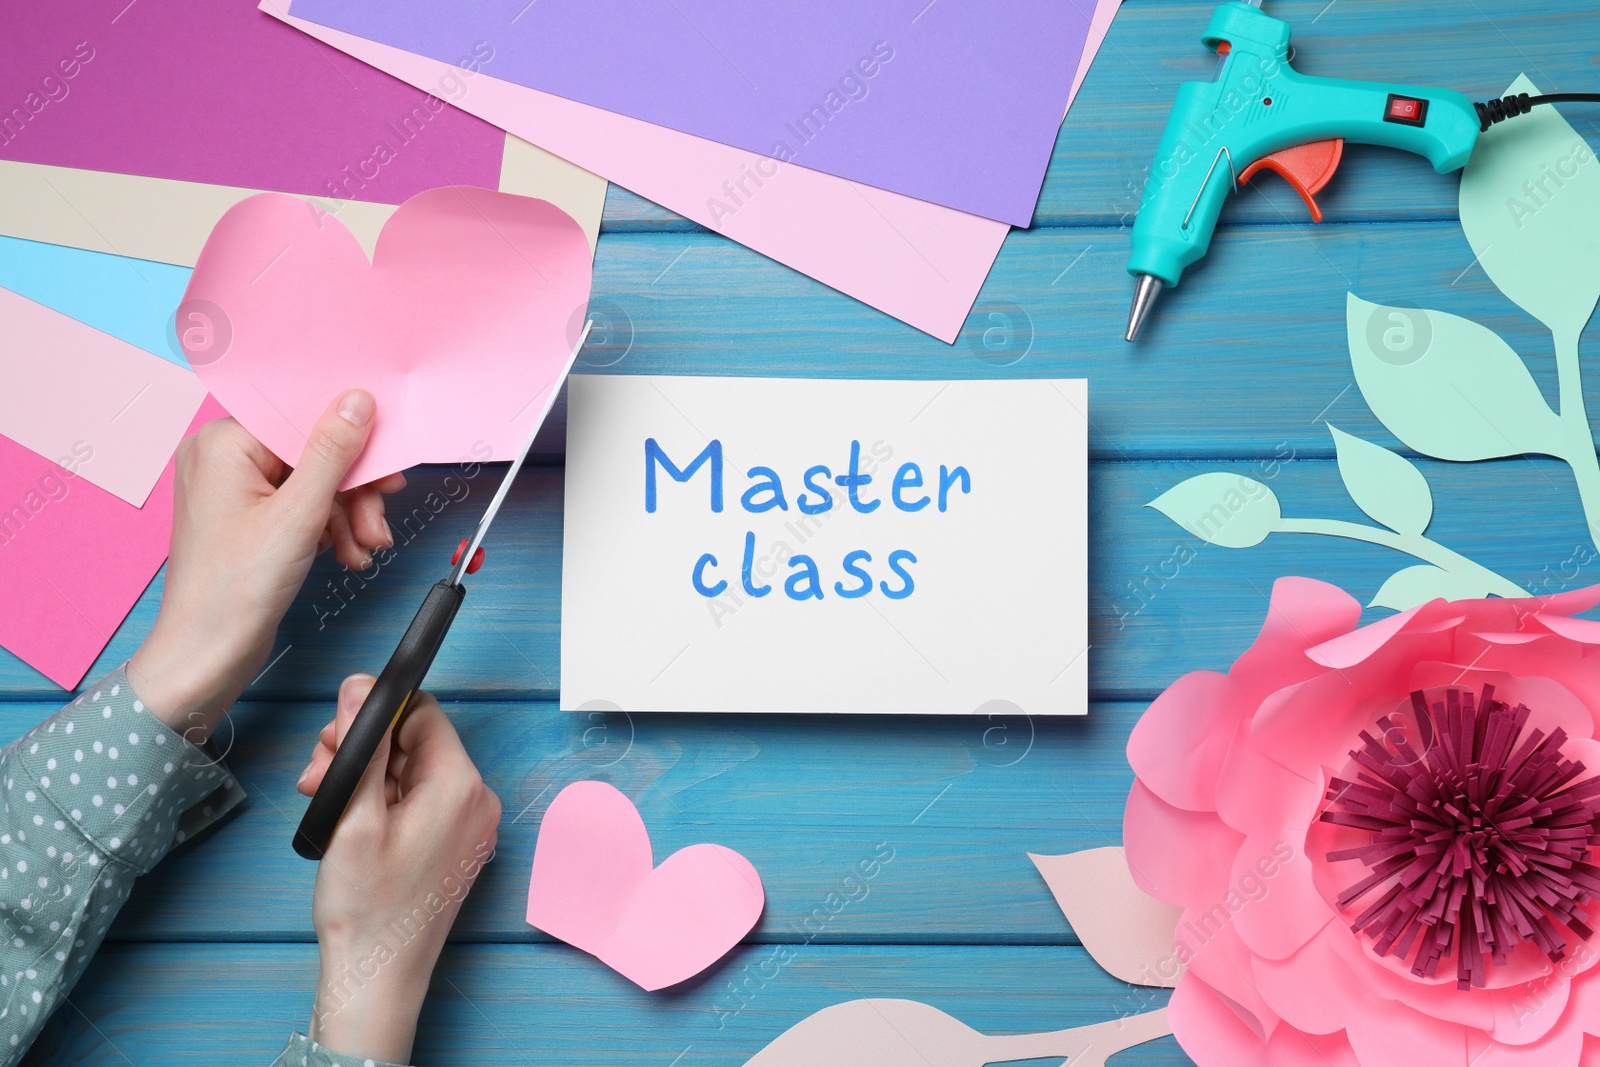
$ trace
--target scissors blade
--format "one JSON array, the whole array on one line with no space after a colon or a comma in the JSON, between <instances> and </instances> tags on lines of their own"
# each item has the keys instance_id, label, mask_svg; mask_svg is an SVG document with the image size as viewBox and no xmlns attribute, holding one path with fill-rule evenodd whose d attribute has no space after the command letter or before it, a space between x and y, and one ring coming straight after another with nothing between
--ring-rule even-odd
<instances>
[{"instance_id":1,"label":"scissors blade","mask_svg":"<svg viewBox=\"0 0 1600 1067\"><path fill-rule=\"evenodd\" d=\"M484 513L479 520L467 545L458 557L448 580L451 585L459 585L473 556L481 544L498 511L506 498L553 404L577 357L585 344L593 325L591 320L586 323L559 376L550 383L545 392L530 402L530 406L542 400L542 407L519 453L512 462Z\"/></svg>"}]
</instances>

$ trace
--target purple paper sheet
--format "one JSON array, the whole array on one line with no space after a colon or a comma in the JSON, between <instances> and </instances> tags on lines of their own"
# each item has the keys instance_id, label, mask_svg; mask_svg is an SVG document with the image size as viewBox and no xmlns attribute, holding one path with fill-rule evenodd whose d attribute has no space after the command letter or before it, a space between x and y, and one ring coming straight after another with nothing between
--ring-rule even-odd
<instances>
[{"instance_id":1,"label":"purple paper sheet","mask_svg":"<svg viewBox=\"0 0 1600 1067\"><path fill-rule=\"evenodd\" d=\"M295 0L295 16L447 63L467 63L497 78L874 186L1020 226L1028 226L1071 89L1093 8L1090 0L812 0L806 3L736 0Z\"/></svg>"},{"instance_id":2,"label":"purple paper sheet","mask_svg":"<svg viewBox=\"0 0 1600 1067\"><path fill-rule=\"evenodd\" d=\"M52 0L6 4L0 16L0 159L397 204L423 189L452 184L497 187L505 138L501 130L306 37L256 9L254 0Z\"/></svg>"}]
</instances>

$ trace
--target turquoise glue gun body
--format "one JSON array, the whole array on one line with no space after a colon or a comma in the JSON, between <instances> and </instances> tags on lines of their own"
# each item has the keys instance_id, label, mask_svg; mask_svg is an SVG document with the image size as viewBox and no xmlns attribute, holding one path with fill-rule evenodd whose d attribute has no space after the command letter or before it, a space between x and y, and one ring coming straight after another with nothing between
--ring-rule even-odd
<instances>
[{"instance_id":1,"label":"turquoise glue gun body","mask_svg":"<svg viewBox=\"0 0 1600 1067\"><path fill-rule=\"evenodd\" d=\"M1151 170L1133 230L1129 271L1137 279L1126 339L1133 342L1162 286L1177 286L1184 269L1204 256L1226 196L1264 167L1283 175L1305 199L1315 222L1322 218L1313 196L1325 186L1337 167L1345 140L1397 148L1424 156L1440 174L1463 168L1479 135L1480 120L1471 101L1452 90L1306 76L1289 66L1290 26L1244 3L1230 2L1217 7L1202 41L1221 56L1215 81L1184 83L1180 88Z\"/></svg>"}]
</instances>

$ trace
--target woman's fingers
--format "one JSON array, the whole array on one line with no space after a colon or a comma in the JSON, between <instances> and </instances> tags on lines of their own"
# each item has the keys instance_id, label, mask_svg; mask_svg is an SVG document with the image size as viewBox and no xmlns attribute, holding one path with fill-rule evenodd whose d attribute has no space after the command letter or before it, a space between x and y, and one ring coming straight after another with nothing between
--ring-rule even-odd
<instances>
[{"instance_id":1,"label":"woman's fingers","mask_svg":"<svg viewBox=\"0 0 1600 1067\"><path fill-rule=\"evenodd\" d=\"M298 791L309 796L317 790L339 744L343 739L367 695L375 683L375 677L365 674L354 674L345 679L340 688L335 719L321 730L310 761L297 783Z\"/></svg>"},{"instance_id":2,"label":"woman's fingers","mask_svg":"<svg viewBox=\"0 0 1600 1067\"><path fill-rule=\"evenodd\" d=\"M396 746L406 757L401 778L402 794L407 794L425 781L436 778L447 783L458 778L478 779L477 772L449 718L431 695L420 691L413 698L411 706L396 730Z\"/></svg>"},{"instance_id":3,"label":"woman's fingers","mask_svg":"<svg viewBox=\"0 0 1600 1067\"><path fill-rule=\"evenodd\" d=\"M346 509L336 505L330 515L327 528L332 537L335 558L342 565L352 570L361 571L370 566L370 553L357 540L351 528Z\"/></svg>"},{"instance_id":4,"label":"woman's fingers","mask_svg":"<svg viewBox=\"0 0 1600 1067\"><path fill-rule=\"evenodd\" d=\"M392 732L386 732L359 782L334 831L330 851L341 841L351 843L349 847L354 854L368 854L380 848L387 834L389 801L388 796L394 787L385 771L392 742Z\"/></svg>"},{"instance_id":5,"label":"woman's fingers","mask_svg":"<svg viewBox=\"0 0 1600 1067\"><path fill-rule=\"evenodd\" d=\"M375 677L364 673L358 673L347 677L341 684L338 697L335 721L336 729L336 744L341 743L367 696L377 681Z\"/></svg>"},{"instance_id":6,"label":"woman's fingers","mask_svg":"<svg viewBox=\"0 0 1600 1067\"><path fill-rule=\"evenodd\" d=\"M333 740L335 723L331 722L324 727L322 737L313 752L312 757L297 783L297 790L307 796L313 795L319 787L335 755ZM391 746L390 757L385 776L385 793L387 804L397 803L402 795L400 786L407 759L406 754Z\"/></svg>"},{"instance_id":7,"label":"woman's fingers","mask_svg":"<svg viewBox=\"0 0 1600 1067\"><path fill-rule=\"evenodd\" d=\"M376 403L371 394L361 389L349 389L336 398L318 419L310 434L298 464L274 496L282 513L278 518L308 542L315 531L328 524L338 487L362 450L372 429Z\"/></svg>"},{"instance_id":8,"label":"woman's fingers","mask_svg":"<svg viewBox=\"0 0 1600 1067\"><path fill-rule=\"evenodd\" d=\"M385 820L389 794L394 791L387 773L393 731L386 731L341 819L336 835L354 823L360 836L380 833ZM336 722L338 735L341 745L367 695L375 684L375 679L369 675L361 674L348 677L341 686Z\"/></svg>"},{"instance_id":9,"label":"woman's fingers","mask_svg":"<svg viewBox=\"0 0 1600 1067\"><path fill-rule=\"evenodd\" d=\"M381 494L391 494L400 491L405 488L407 481L403 472L397 472L379 479L369 484Z\"/></svg>"},{"instance_id":10,"label":"woman's fingers","mask_svg":"<svg viewBox=\"0 0 1600 1067\"><path fill-rule=\"evenodd\" d=\"M356 540L369 554L392 546L393 538L384 516L384 503L380 491L371 486L364 486L351 490L344 498L344 506L350 527Z\"/></svg>"},{"instance_id":11,"label":"woman's fingers","mask_svg":"<svg viewBox=\"0 0 1600 1067\"><path fill-rule=\"evenodd\" d=\"M394 537L384 515L384 495L402 490L406 484L405 474L397 472L375 481L340 493L335 497L326 528L318 546L319 553L331 545L340 564L355 570L364 570L369 567L372 553L394 546Z\"/></svg>"},{"instance_id":12,"label":"woman's fingers","mask_svg":"<svg viewBox=\"0 0 1600 1067\"><path fill-rule=\"evenodd\" d=\"M470 834L487 849L493 850L502 808L496 796L483 780L449 718L430 695L420 694L394 734L394 746L406 754L399 776L399 799L395 813L416 812L415 819L455 826L458 833Z\"/></svg>"},{"instance_id":13,"label":"woman's fingers","mask_svg":"<svg viewBox=\"0 0 1600 1067\"><path fill-rule=\"evenodd\" d=\"M389 763L387 770L388 777L395 787L391 799L391 803L396 803L404 796L409 755L396 744L391 746Z\"/></svg>"},{"instance_id":14,"label":"woman's fingers","mask_svg":"<svg viewBox=\"0 0 1600 1067\"><path fill-rule=\"evenodd\" d=\"M334 755L334 749L326 743L319 743L314 750L310 762L302 773L297 783L297 790L307 796L313 795L320 786Z\"/></svg>"}]
</instances>

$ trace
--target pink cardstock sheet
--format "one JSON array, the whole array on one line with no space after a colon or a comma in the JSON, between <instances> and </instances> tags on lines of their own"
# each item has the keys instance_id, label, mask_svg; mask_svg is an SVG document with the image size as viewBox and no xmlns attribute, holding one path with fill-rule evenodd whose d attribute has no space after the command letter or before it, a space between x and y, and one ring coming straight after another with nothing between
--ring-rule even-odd
<instances>
[{"instance_id":1,"label":"pink cardstock sheet","mask_svg":"<svg viewBox=\"0 0 1600 1067\"><path fill-rule=\"evenodd\" d=\"M10 291L0 288L0 334L6 341L0 353L0 434L73 470L77 475L137 507L144 504L207 393L205 388L191 371Z\"/></svg>"},{"instance_id":2,"label":"pink cardstock sheet","mask_svg":"<svg viewBox=\"0 0 1600 1067\"><path fill-rule=\"evenodd\" d=\"M174 464L169 460L142 508L134 506L9 439L0 437L0 601L9 607L0 614L0 644L64 689L73 689L82 679L166 559L173 518ZM187 433L228 413L207 396L187 428Z\"/></svg>"},{"instance_id":3,"label":"pink cardstock sheet","mask_svg":"<svg viewBox=\"0 0 1600 1067\"><path fill-rule=\"evenodd\" d=\"M202 251L175 319L179 344L204 384L246 428L286 463L297 463L316 420L339 393L350 387L365 387L378 401L374 427L365 449L344 482L346 489L419 463L512 459L544 412L538 402L558 388L583 325L593 271L588 241L579 223L546 201L469 187L443 187L411 197L384 225L371 262L348 229L295 197L264 193L239 202L219 221Z\"/></svg>"},{"instance_id":4,"label":"pink cardstock sheet","mask_svg":"<svg viewBox=\"0 0 1600 1067\"><path fill-rule=\"evenodd\" d=\"M744 856L720 845L701 843L682 848L655 867L649 832L632 801L613 786L596 780L567 785L552 801L543 818L535 848L526 917L529 924L597 958L648 992L665 988L699 974L731 950L753 928L764 907L764 890L759 874Z\"/></svg>"},{"instance_id":5,"label":"pink cardstock sheet","mask_svg":"<svg viewBox=\"0 0 1600 1067\"><path fill-rule=\"evenodd\" d=\"M1069 109L1072 100L1080 89L1091 65L1101 47L1123 0L1097 0L1094 12L1092 14L1087 37L1074 78L1068 103Z\"/></svg>"}]
</instances>

